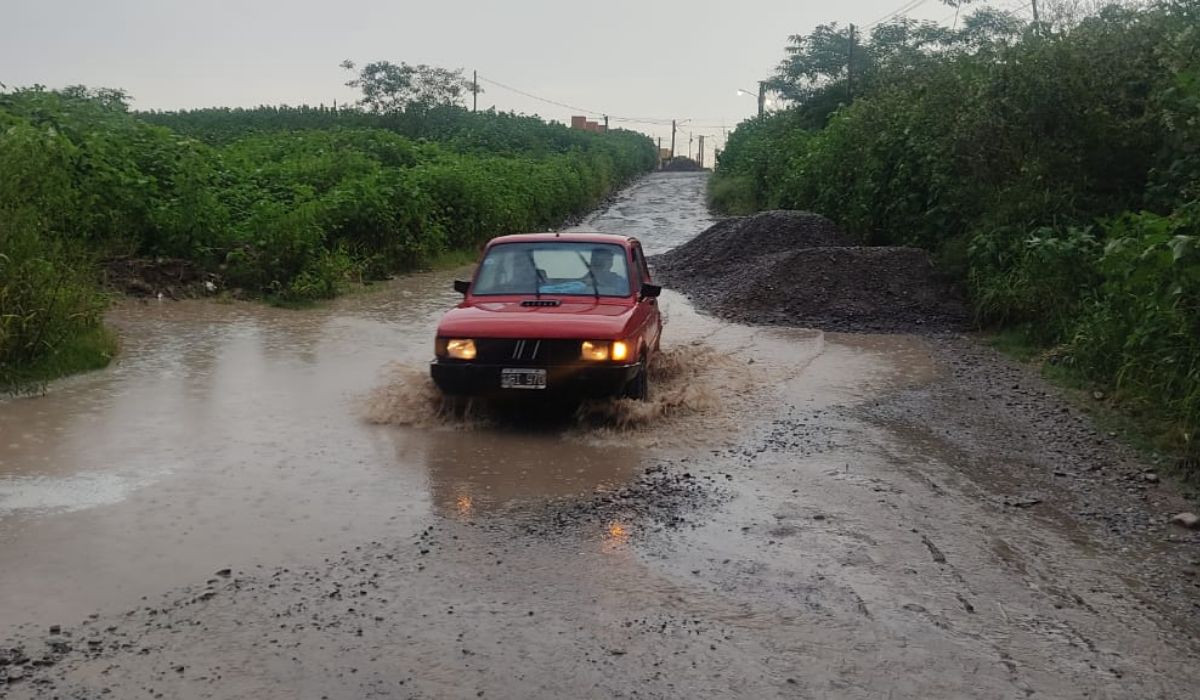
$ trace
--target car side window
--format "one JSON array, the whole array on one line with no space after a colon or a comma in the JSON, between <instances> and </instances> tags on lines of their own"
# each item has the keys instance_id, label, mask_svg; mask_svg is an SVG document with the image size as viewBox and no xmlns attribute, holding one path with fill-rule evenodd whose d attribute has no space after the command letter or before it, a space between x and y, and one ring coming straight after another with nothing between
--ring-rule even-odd
<instances>
[{"instance_id":1,"label":"car side window","mask_svg":"<svg viewBox=\"0 0 1200 700\"><path fill-rule=\"evenodd\" d=\"M646 260L639 244L635 243L633 248L636 272L639 279L638 286L639 290L642 283L648 283L652 281L648 268Z\"/></svg>"},{"instance_id":2,"label":"car side window","mask_svg":"<svg viewBox=\"0 0 1200 700\"><path fill-rule=\"evenodd\" d=\"M641 272L640 253L637 246L634 245L631 250L632 262L631 279L633 284L633 289L635 293L640 290L643 283L643 277Z\"/></svg>"}]
</instances>

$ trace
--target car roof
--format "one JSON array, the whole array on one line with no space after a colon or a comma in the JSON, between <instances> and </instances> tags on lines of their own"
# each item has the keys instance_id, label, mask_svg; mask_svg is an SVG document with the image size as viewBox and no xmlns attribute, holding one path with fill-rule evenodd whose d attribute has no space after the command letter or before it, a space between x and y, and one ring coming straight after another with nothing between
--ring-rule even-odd
<instances>
[{"instance_id":1,"label":"car roof","mask_svg":"<svg viewBox=\"0 0 1200 700\"><path fill-rule=\"evenodd\" d=\"M513 243L550 242L604 243L621 245L627 247L637 240L632 237L623 235L592 232L575 232L571 233L532 233L507 235L494 238L488 243L488 247L500 244Z\"/></svg>"}]
</instances>

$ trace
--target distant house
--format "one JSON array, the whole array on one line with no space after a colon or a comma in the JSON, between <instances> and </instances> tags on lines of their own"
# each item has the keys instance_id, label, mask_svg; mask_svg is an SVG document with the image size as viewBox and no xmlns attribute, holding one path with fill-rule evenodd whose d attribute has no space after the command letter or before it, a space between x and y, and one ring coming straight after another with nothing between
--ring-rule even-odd
<instances>
[{"instance_id":1,"label":"distant house","mask_svg":"<svg viewBox=\"0 0 1200 700\"><path fill-rule=\"evenodd\" d=\"M571 121L571 128L584 131L588 131L594 133L604 133L607 129L597 122L588 120L585 116L572 116Z\"/></svg>"}]
</instances>

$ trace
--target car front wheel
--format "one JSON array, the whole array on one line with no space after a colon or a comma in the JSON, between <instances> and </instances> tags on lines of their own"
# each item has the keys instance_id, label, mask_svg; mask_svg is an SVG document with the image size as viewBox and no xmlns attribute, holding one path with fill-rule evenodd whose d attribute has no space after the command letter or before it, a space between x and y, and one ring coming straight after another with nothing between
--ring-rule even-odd
<instances>
[{"instance_id":1,"label":"car front wheel","mask_svg":"<svg viewBox=\"0 0 1200 700\"><path fill-rule=\"evenodd\" d=\"M644 365L636 376L626 385L623 397L641 401L647 401L649 393L648 370Z\"/></svg>"}]
</instances>

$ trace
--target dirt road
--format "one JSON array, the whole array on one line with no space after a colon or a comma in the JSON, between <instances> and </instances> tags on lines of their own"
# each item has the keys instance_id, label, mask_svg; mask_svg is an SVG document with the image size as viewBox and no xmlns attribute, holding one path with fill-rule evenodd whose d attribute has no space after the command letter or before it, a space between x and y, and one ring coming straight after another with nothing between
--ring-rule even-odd
<instances>
[{"instance_id":1,"label":"dirt road","mask_svg":"<svg viewBox=\"0 0 1200 700\"><path fill-rule=\"evenodd\" d=\"M605 404L550 422L481 413L456 422L431 418L424 371L437 314L455 299L447 273L415 275L309 312L206 302L124 304L112 314L126 348L115 368L57 384L45 398L0 401L0 638L0 696L16 698L611 698L1191 698L1200 682L1200 537L1166 521L1187 504L1154 468L1112 441L1038 378L965 337L850 334L735 325L697 313L682 296L665 293L666 341L653 401L644 406ZM644 180L583 227L635 231L655 253L685 242L705 227L702 175L674 174Z\"/></svg>"}]
</instances>

